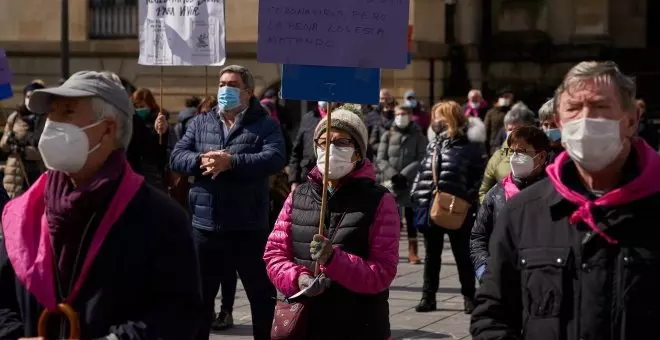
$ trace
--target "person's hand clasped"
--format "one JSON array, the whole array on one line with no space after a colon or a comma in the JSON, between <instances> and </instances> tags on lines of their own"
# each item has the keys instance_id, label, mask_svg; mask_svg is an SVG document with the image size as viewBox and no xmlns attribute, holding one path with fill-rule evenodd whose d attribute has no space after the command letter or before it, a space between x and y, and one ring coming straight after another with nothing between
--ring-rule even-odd
<instances>
[{"instance_id":1,"label":"person's hand clasped","mask_svg":"<svg viewBox=\"0 0 660 340\"><path fill-rule=\"evenodd\" d=\"M168 126L165 115L164 115L161 111L156 119L154 128L159 135L163 135L167 132Z\"/></svg>"},{"instance_id":2,"label":"person's hand clasped","mask_svg":"<svg viewBox=\"0 0 660 340\"><path fill-rule=\"evenodd\" d=\"M201 155L201 163L200 168L205 170L202 175L211 175L213 180L221 173L230 169L231 169L231 154L225 151L221 150L219 151L212 151Z\"/></svg>"},{"instance_id":3,"label":"person's hand clasped","mask_svg":"<svg viewBox=\"0 0 660 340\"><path fill-rule=\"evenodd\" d=\"M326 265L331 259L333 252L333 247L331 241L326 238L322 235L316 234L310 244L310 252L312 259L316 261L322 265Z\"/></svg>"},{"instance_id":4,"label":"person's hand clasped","mask_svg":"<svg viewBox=\"0 0 660 340\"><path fill-rule=\"evenodd\" d=\"M319 295L323 293L331 284L331 280L323 274L315 282L315 278L308 274L303 273L299 275L298 280L298 286L301 291L307 289L303 294L306 296L311 297Z\"/></svg>"}]
</instances>

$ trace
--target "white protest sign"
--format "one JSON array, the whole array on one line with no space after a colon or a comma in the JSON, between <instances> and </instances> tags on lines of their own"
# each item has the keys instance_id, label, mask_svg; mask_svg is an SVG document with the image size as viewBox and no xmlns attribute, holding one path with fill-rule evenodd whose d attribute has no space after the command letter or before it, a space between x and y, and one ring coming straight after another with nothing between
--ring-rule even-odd
<instances>
[{"instance_id":1,"label":"white protest sign","mask_svg":"<svg viewBox=\"0 0 660 340\"><path fill-rule=\"evenodd\" d=\"M140 51L138 63L142 65L169 66L187 66L196 65L219 66L224 65L226 58L225 17L224 0L139 0L139 17L140 29L139 33Z\"/></svg>"}]
</instances>

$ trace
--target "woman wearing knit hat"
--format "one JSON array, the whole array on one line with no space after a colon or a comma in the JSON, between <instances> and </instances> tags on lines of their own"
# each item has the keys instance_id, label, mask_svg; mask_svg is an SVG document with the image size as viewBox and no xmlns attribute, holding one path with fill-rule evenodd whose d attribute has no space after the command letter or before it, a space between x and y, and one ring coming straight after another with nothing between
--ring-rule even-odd
<instances>
[{"instance_id":1,"label":"woman wearing knit hat","mask_svg":"<svg viewBox=\"0 0 660 340\"><path fill-rule=\"evenodd\" d=\"M33 91L45 88L44 84L34 81L24 87L23 92L24 100L15 112L8 117L0 143L0 149L4 152L9 154L4 170L3 186L10 198L16 197L28 189L29 185L37 179L45 169L42 159L37 147L41 132L46 121L45 116L33 113L26 107L29 101Z\"/></svg>"},{"instance_id":2,"label":"woman wearing knit hat","mask_svg":"<svg viewBox=\"0 0 660 340\"><path fill-rule=\"evenodd\" d=\"M367 144L367 130L355 107L346 105L332 112L331 130L326 132L326 117L315 128L315 147L319 162L309 175L309 180L296 188L288 197L268 241L264 255L270 279L281 294L290 297L302 291L301 302L307 300L308 321L305 325L306 339L387 339L390 335L388 289L397 272L400 219L395 201L389 191L375 182L375 168L366 158ZM325 235L318 235L324 170L327 165L329 180ZM315 262L319 262L321 275L314 280ZM325 165L325 153L329 150L330 163ZM328 319L331 315L334 327L328 327Z\"/></svg>"}]
</instances>

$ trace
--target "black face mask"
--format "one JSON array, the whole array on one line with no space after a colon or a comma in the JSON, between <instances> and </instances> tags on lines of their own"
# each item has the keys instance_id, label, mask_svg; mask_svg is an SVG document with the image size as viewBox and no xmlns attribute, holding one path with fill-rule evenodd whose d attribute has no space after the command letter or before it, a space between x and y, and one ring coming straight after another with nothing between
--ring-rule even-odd
<instances>
[{"instance_id":1,"label":"black face mask","mask_svg":"<svg viewBox=\"0 0 660 340\"><path fill-rule=\"evenodd\" d=\"M433 131L437 134L439 134L443 132L447 129L445 122L441 121L437 121L439 122L432 122L431 127Z\"/></svg>"}]
</instances>

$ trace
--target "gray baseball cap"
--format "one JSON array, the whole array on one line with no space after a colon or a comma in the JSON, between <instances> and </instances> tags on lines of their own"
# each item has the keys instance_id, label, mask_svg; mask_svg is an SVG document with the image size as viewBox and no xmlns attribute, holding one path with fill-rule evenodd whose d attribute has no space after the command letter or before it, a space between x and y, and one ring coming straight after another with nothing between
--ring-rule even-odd
<instances>
[{"instance_id":1,"label":"gray baseball cap","mask_svg":"<svg viewBox=\"0 0 660 340\"><path fill-rule=\"evenodd\" d=\"M70 98L97 97L113 105L128 117L132 117L134 110L132 103L123 87L117 84L103 73L94 71L79 71L67 79L63 84L58 87L47 88L34 91L28 102L28 109L35 113L46 113L51 111L51 103L54 96Z\"/></svg>"}]
</instances>

